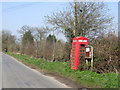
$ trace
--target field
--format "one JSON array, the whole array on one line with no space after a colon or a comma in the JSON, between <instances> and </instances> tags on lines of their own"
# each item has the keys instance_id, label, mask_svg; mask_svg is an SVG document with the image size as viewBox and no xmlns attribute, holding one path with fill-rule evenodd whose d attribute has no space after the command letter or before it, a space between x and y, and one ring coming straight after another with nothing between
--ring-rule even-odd
<instances>
[{"instance_id":1,"label":"field","mask_svg":"<svg viewBox=\"0 0 120 90\"><path fill-rule=\"evenodd\" d=\"M99 74L95 72L87 71L71 70L68 63L66 62L49 62L43 59L39 59L31 58L25 55L16 54L10 53L6 53L8 54L16 58L16 59L21 61L32 66L36 67L38 69L43 70L49 72L54 72L58 74L71 79L79 83L81 83L79 84L85 87L92 87L107 88L118 88L118 78L117 74L113 73Z\"/></svg>"}]
</instances>

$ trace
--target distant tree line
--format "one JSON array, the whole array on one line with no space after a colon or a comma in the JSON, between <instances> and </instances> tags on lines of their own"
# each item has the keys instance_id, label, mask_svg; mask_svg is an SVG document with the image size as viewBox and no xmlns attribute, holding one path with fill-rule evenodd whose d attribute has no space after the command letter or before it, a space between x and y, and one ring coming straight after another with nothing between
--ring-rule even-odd
<instances>
[{"instance_id":1,"label":"distant tree line","mask_svg":"<svg viewBox=\"0 0 120 90\"><path fill-rule=\"evenodd\" d=\"M61 11L55 12L54 12L50 15L45 16L46 26L47 27L42 27L40 28L36 27L32 27L25 25L18 31L21 35L20 40L16 40L16 37L9 32L4 30L2 32L2 50L11 52L23 54L27 55L31 57L40 58L44 58L45 60L53 62L54 61L60 61L69 62L70 57L70 52L71 48L72 38L77 36L84 36L88 38L89 38L90 45L92 45L94 49L94 67L93 71L100 73L113 72L119 73L118 72L120 68L118 64L119 59L118 56L119 52L117 51L119 50L118 43L118 38L116 34L115 36L114 30L115 32L116 28L114 29L112 25L113 18L107 15L108 10L105 7L104 3L92 2L78 2L77 5L77 27L76 36L74 36L73 32L74 26L74 7L73 3L70 3L69 7ZM55 35L49 33L53 32L54 30L54 33L60 32L64 34L67 39L67 42L62 41L57 39ZM84 64L83 67L85 67Z\"/></svg>"}]
</instances>

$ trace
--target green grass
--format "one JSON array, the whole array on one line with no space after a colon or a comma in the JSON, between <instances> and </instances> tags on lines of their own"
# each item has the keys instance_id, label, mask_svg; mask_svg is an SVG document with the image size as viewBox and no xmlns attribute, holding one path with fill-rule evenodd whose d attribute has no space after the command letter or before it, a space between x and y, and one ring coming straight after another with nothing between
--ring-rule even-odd
<instances>
[{"instance_id":1,"label":"green grass","mask_svg":"<svg viewBox=\"0 0 120 90\"><path fill-rule=\"evenodd\" d=\"M64 62L47 62L46 60L40 59L31 58L27 56L18 54L8 53L6 53L18 59L19 60L23 61L23 62L36 67L38 69L43 70L49 72L54 72L64 76L72 79L77 82L86 87L92 87L107 88L118 88L118 81L117 74L113 73L99 74L98 74L95 72L87 71L71 70L68 63Z\"/></svg>"}]
</instances>

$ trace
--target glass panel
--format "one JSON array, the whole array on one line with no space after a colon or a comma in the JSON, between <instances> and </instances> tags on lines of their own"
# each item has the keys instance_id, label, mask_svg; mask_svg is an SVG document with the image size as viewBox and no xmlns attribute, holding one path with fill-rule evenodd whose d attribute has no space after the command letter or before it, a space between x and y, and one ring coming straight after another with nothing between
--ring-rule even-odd
<instances>
[{"instance_id":1,"label":"glass panel","mask_svg":"<svg viewBox=\"0 0 120 90\"><path fill-rule=\"evenodd\" d=\"M85 44L80 44L81 47L85 47Z\"/></svg>"},{"instance_id":2,"label":"glass panel","mask_svg":"<svg viewBox=\"0 0 120 90\"><path fill-rule=\"evenodd\" d=\"M84 56L84 54L80 54L80 56Z\"/></svg>"},{"instance_id":3,"label":"glass panel","mask_svg":"<svg viewBox=\"0 0 120 90\"><path fill-rule=\"evenodd\" d=\"M72 44L74 46L77 44Z\"/></svg>"},{"instance_id":4,"label":"glass panel","mask_svg":"<svg viewBox=\"0 0 120 90\"><path fill-rule=\"evenodd\" d=\"M73 42L77 42L77 40L73 40Z\"/></svg>"},{"instance_id":5,"label":"glass panel","mask_svg":"<svg viewBox=\"0 0 120 90\"><path fill-rule=\"evenodd\" d=\"M80 49L85 49L85 47L80 47Z\"/></svg>"},{"instance_id":6,"label":"glass panel","mask_svg":"<svg viewBox=\"0 0 120 90\"><path fill-rule=\"evenodd\" d=\"M84 52L86 50L80 50L80 52Z\"/></svg>"},{"instance_id":7,"label":"glass panel","mask_svg":"<svg viewBox=\"0 0 120 90\"><path fill-rule=\"evenodd\" d=\"M72 52L75 52L75 49L73 49Z\"/></svg>"}]
</instances>

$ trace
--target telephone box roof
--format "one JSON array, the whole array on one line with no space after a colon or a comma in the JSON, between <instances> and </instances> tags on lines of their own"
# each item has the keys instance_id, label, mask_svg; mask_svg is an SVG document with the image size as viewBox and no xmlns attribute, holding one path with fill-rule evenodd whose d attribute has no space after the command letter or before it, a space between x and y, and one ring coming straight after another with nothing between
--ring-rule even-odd
<instances>
[{"instance_id":1,"label":"telephone box roof","mask_svg":"<svg viewBox=\"0 0 120 90\"><path fill-rule=\"evenodd\" d=\"M77 36L79 37L74 37L73 40L87 40L89 39L81 36Z\"/></svg>"}]
</instances>

